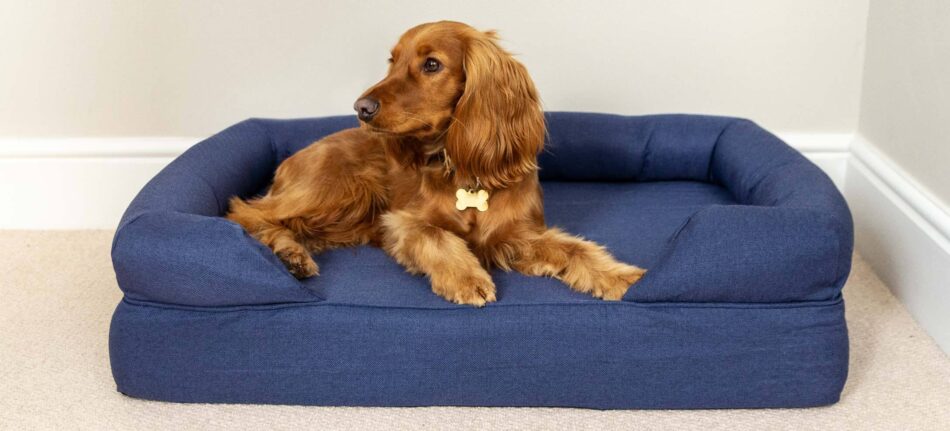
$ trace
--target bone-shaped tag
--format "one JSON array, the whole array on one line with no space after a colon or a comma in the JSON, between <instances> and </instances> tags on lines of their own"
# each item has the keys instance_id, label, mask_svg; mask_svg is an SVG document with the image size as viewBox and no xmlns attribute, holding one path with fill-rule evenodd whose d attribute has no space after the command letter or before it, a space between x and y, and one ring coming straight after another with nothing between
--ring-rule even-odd
<instances>
[{"instance_id":1,"label":"bone-shaped tag","mask_svg":"<svg viewBox=\"0 0 950 431\"><path fill-rule=\"evenodd\" d=\"M456 193L457 200L456 204L456 208L461 211L471 207L475 208L482 213L488 209L488 202L489 194L486 190L470 191L463 189L458 189Z\"/></svg>"}]
</instances>

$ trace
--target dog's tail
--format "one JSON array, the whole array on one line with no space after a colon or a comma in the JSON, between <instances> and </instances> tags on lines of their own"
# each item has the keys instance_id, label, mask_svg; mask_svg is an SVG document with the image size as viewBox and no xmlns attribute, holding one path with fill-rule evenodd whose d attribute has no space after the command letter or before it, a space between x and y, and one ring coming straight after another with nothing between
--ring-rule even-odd
<instances>
[{"instance_id":1,"label":"dog's tail","mask_svg":"<svg viewBox=\"0 0 950 431\"><path fill-rule=\"evenodd\" d=\"M229 199L229 209L226 218L239 224L247 231L253 235L261 230L271 226L273 223L266 217L266 213L257 205L261 200L246 201L236 196Z\"/></svg>"}]
</instances>

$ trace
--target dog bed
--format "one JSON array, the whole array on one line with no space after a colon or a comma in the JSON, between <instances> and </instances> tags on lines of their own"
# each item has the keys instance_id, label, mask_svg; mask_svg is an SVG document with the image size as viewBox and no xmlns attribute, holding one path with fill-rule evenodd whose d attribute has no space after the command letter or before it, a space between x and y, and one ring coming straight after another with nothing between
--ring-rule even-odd
<instances>
[{"instance_id":1,"label":"dog bed","mask_svg":"<svg viewBox=\"0 0 950 431\"><path fill-rule=\"evenodd\" d=\"M746 408L818 406L837 402L848 371L848 341L841 290L849 272L853 240L851 215L842 197L826 175L792 148L750 121L735 118L683 115L628 117L602 114L548 113L549 142L540 159L547 223L605 245L618 259L650 270L620 301L607 302L574 292L556 280L495 271L499 300L481 309L452 304L432 294L426 278L411 275L379 249L368 247L335 250L316 256L322 275L298 282L269 250L223 216L229 197L261 194L281 161L320 137L357 124L354 117L244 121L192 147L149 182L130 205L115 234L112 255L118 283L124 293L110 325L110 358L118 391L137 398L183 402L385 406L562 406L596 408Z\"/></svg>"}]
</instances>

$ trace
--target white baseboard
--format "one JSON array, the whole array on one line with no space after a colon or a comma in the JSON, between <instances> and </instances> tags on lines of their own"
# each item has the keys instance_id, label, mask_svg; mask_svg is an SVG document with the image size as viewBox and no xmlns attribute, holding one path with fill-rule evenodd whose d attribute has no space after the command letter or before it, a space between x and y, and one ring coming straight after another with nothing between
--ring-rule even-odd
<instances>
[{"instance_id":1,"label":"white baseboard","mask_svg":"<svg viewBox=\"0 0 950 431\"><path fill-rule=\"evenodd\" d=\"M920 187L916 182L860 135L851 146L852 157L848 165L845 193L855 220L856 248L875 270L882 280L905 305L918 322L937 342L945 352L950 352L950 213Z\"/></svg>"},{"instance_id":2,"label":"white baseboard","mask_svg":"<svg viewBox=\"0 0 950 431\"><path fill-rule=\"evenodd\" d=\"M86 138L0 139L0 195L3 203L0 212L0 229L113 229L130 201L146 182L179 154L199 140L190 138Z\"/></svg>"},{"instance_id":3,"label":"white baseboard","mask_svg":"<svg viewBox=\"0 0 950 431\"><path fill-rule=\"evenodd\" d=\"M854 138L854 134L848 133L778 133L777 136L801 152L826 173L833 181L840 190L844 189L849 151L849 147Z\"/></svg>"}]
</instances>

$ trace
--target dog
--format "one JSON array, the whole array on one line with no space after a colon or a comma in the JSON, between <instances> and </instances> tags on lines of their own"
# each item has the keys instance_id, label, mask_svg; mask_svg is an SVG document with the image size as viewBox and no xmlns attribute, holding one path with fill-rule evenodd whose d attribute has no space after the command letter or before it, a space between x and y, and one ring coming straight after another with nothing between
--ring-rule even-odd
<instances>
[{"instance_id":1,"label":"dog","mask_svg":"<svg viewBox=\"0 0 950 431\"><path fill-rule=\"evenodd\" d=\"M537 158L544 144L546 127L539 96L524 66L500 46L495 31L481 32L463 23L443 21L418 25L402 35L390 54L388 75L360 96L354 106L361 126L327 136L286 159L278 167L271 187L265 195L248 200L232 197L227 218L241 225L249 234L273 250L290 272L299 279L318 275L318 267L310 254L334 248L370 244L381 247L411 273L427 275L434 293L454 303L480 307L496 300L496 288L488 271L493 268L559 279L575 290L608 300L619 300L646 270L618 261L602 246L545 225Z\"/></svg>"}]
</instances>

